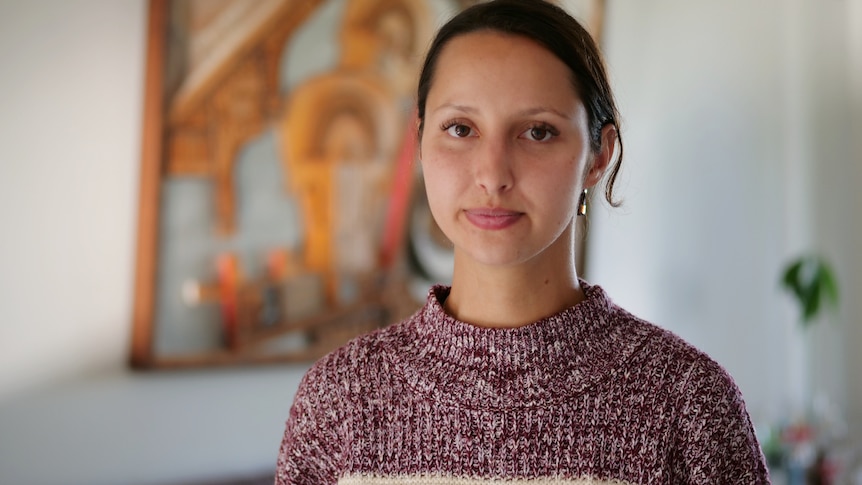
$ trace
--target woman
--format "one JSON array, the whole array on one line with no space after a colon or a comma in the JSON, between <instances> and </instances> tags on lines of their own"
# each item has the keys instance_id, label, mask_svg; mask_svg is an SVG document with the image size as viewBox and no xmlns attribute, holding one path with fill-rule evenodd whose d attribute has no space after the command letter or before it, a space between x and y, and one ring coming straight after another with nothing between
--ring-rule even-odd
<instances>
[{"instance_id":1,"label":"woman","mask_svg":"<svg viewBox=\"0 0 862 485\"><path fill-rule=\"evenodd\" d=\"M613 304L602 289L578 279L573 256L574 219L585 207L584 193L609 173L605 194L613 206L613 184L623 156L617 112L598 49L583 28L560 8L537 0L500 0L471 7L444 25L430 48L419 81L418 106L421 162L429 204L436 222L454 244L455 258L452 288L434 286L424 307L408 320L357 339L318 362L304 377L293 405L278 460L276 483L460 484L496 482L588 484L768 483L767 471L740 393L728 374L711 359L672 334L635 317ZM612 163L618 141L620 156Z\"/></svg>"}]
</instances>

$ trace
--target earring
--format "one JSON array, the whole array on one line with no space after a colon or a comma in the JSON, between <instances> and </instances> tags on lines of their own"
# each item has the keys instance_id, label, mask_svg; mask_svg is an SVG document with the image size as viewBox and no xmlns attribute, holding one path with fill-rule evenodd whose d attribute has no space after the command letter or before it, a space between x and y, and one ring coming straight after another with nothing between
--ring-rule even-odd
<instances>
[{"instance_id":1,"label":"earring","mask_svg":"<svg viewBox=\"0 0 862 485\"><path fill-rule=\"evenodd\" d=\"M587 196L588 192L585 188L580 197L577 213L578 216L585 216L587 212Z\"/></svg>"}]
</instances>

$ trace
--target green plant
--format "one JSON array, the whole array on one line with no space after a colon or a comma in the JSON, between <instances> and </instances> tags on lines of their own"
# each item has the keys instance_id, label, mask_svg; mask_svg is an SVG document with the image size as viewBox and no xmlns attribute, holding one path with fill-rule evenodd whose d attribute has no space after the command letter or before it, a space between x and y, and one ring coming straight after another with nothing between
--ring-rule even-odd
<instances>
[{"instance_id":1,"label":"green plant","mask_svg":"<svg viewBox=\"0 0 862 485\"><path fill-rule=\"evenodd\" d=\"M803 327L808 327L813 323L825 305L829 305L833 308L837 307L839 296L838 288L834 272L829 264L822 258L812 255L805 255L789 262L784 271L781 281L784 288L794 296L801 309L801 320Z\"/></svg>"}]
</instances>

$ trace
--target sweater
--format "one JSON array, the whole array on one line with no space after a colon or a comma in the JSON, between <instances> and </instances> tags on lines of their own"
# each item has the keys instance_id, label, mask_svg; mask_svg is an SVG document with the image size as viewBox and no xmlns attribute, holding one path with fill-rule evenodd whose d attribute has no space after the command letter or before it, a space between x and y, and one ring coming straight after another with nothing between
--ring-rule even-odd
<instances>
[{"instance_id":1,"label":"sweater","mask_svg":"<svg viewBox=\"0 0 862 485\"><path fill-rule=\"evenodd\" d=\"M571 308L523 327L511 329L482 328L454 319L441 306L450 288L433 286L425 305L407 320L358 338L318 361L303 377L293 403L277 459L276 484L459 484L505 483L520 484L769 484L768 471L740 392L729 374L712 359L670 332L642 320L614 304L600 286L582 283L586 299Z\"/></svg>"}]
</instances>

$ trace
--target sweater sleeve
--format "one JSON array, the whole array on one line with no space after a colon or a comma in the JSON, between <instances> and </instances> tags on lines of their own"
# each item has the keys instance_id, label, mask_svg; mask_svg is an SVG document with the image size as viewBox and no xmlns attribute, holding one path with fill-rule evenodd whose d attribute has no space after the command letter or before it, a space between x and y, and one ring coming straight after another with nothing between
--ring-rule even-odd
<instances>
[{"instance_id":1,"label":"sweater sleeve","mask_svg":"<svg viewBox=\"0 0 862 485\"><path fill-rule=\"evenodd\" d=\"M677 483L698 484L766 484L770 483L765 461L740 391L728 373L714 361L706 359L697 361L691 369L677 410L679 414L676 444L677 461L675 467Z\"/></svg>"},{"instance_id":2,"label":"sweater sleeve","mask_svg":"<svg viewBox=\"0 0 862 485\"><path fill-rule=\"evenodd\" d=\"M337 397L339 390L337 383L325 374L325 367L318 364L307 372L301 381L291 409L278 455L275 481L275 485L326 484L335 484L339 477L339 469L342 459L345 431L347 423Z\"/></svg>"}]
</instances>

